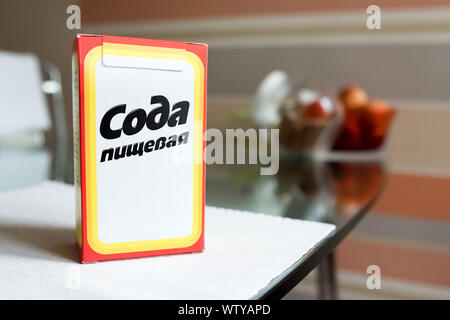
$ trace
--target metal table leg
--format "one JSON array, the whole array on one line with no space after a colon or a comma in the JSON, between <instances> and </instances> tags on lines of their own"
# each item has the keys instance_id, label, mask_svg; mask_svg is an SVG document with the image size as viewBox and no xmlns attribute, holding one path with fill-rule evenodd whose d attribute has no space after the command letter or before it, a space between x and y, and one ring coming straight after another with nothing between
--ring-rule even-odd
<instances>
[{"instance_id":1,"label":"metal table leg","mask_svg":"<svg viewBox=\"0 0 450 320\"><path fill-rule=\"evenodd\" d=\"M318 268L318 278L319 294L318 298L326 300L333 300L337 299L336 276L335 263L334 252L331 252L319 263Z\"/></svg>"}]
</instances>

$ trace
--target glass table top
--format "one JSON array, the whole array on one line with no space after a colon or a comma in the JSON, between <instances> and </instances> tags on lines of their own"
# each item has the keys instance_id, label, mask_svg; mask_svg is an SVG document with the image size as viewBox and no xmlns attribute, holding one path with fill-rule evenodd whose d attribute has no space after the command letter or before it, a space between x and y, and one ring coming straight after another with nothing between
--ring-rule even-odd
<instances>
[{"instance_id":1,"label":"glass table top","mask_svg":"<svg viewBox=\"0 0 450 320\"><path fill-rule=\"evenodd\" d=\"M300 159L281 162L278 174L273 176L260 176L258 167L240 166L208 166L206 170L206 205L216 206L299 219L330 223L340 226L344 224L356 214L368 208L376 197L382 186L384 180L385 170L382 162L318 162L300 158Z\"/></svg>"},{"instance_id":2,"label":"glass table top","mask_svg":"<svg viewBox=\"0 0 450 320\"><path fill-rule=\"evenodd\" d=\"M314 161L303 158L281 160L279 173L274 176L260 176L258 167L232 166L208 166L206 177L206 201L207 205L250 211L265 214L328 223L336 225L336 231L332 236L326 239L317 247L271 282L256 298L280 298L291 289L305 276L350 233L374 202L381 190L385 179L385 168L382 161L366 162L351 162L347 161L321 162Z\"/></svg>"}]
</instances>

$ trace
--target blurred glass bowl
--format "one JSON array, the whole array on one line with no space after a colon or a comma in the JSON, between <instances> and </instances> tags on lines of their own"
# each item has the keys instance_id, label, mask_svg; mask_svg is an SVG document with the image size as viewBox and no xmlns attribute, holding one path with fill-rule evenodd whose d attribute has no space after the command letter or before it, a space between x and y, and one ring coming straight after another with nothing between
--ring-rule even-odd
<instances>
[{"instance_id":1,"label":"blurred glass bowl","mask_svg":"<svg viewBox=\"0 0 450 320\"><path fill-rule=\"evenodd\" d=\"M299 92L297 99L291 102L287 101L280 110L281 116L281 121L279 126L280 132L280 143L285 152L292 152L312 156L316 154L330 149L335 139L344 117L343 111L339 104L334 102L329 98L325 96L321 96L308 89L304 89ZM306 95L310 98L305 99Z\"/></svg>"}]
</instances>

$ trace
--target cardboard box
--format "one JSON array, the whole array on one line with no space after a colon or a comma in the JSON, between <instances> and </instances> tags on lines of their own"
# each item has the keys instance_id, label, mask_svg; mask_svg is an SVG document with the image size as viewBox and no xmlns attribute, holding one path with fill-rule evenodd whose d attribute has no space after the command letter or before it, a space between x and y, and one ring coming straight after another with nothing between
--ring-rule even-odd
<instances>
[{"instance_id":1,"label":"cardboard box","mask_svg":"<svg viewBox=\"0 0 450 320\"><path fill-rule=\"evenodd\" d=\"M96 261L202 251L204 247L204 209L205 171L203 157L206 108L206 86L207 44L93 35L77 35L73 48L73 82L74 154L77 222L77 236L82 262Z\"/></svg>"}]
</instances>

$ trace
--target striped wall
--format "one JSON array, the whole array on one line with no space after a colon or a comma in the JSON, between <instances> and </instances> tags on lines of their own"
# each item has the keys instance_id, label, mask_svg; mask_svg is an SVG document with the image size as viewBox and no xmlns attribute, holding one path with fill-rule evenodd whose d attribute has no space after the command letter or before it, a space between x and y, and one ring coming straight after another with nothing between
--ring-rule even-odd
<instances>
[{"instance_id":1,"label":"striped wall","mask_svg":"<svg viewBox=\"0 0 450 320\"><path fill-rule=\"evenodd\" d=\"M154 1L140 0L130 0L126 1L116 0L80 0L84 16L84 20L88 23L97 23L126 22L140 20L146 21L151 20L171 20L191 18L218 17L229 17L247 15L255 16L294 13L305 13L338 12L353 10L363 10L372 4L376 4L383 8L395 9L410 8L432 8L450 5L448 0L398 0L394 1L384 0L379 0L375 2L368 0L348 0L340 1L328 0L316 1L294 0L280 0L275 3L270 0L249 0L245 1L235 0L222 1L192 0L185 2L177 0Z\"/></svg>"}]
</instances>

